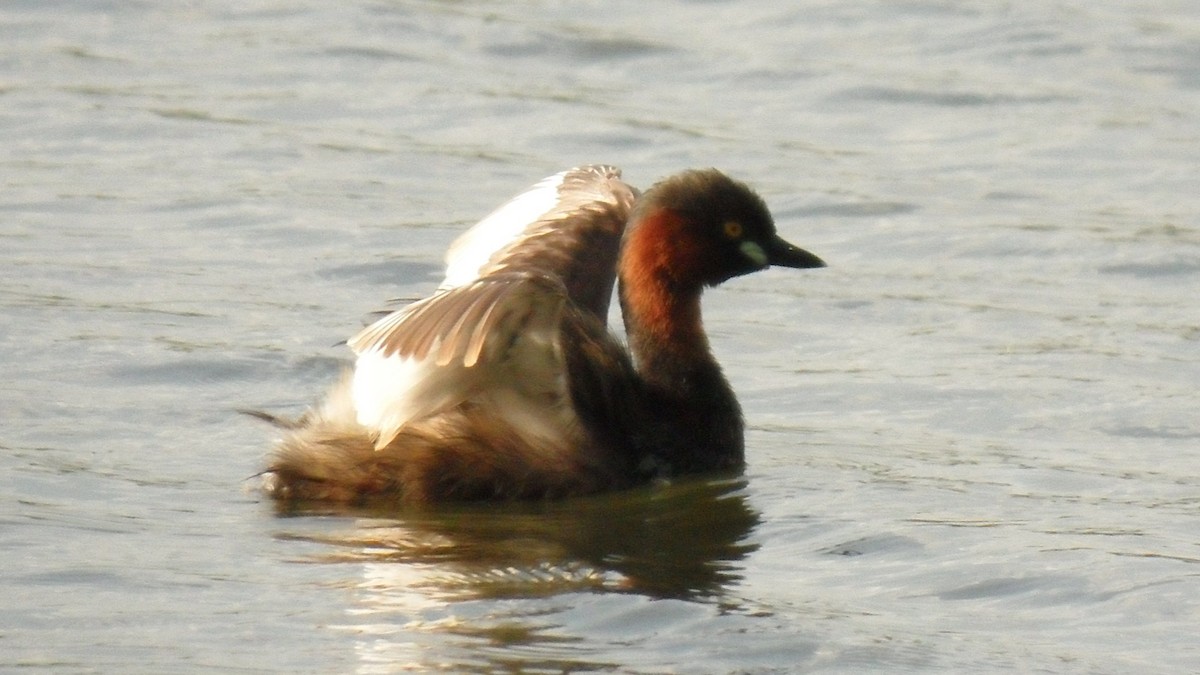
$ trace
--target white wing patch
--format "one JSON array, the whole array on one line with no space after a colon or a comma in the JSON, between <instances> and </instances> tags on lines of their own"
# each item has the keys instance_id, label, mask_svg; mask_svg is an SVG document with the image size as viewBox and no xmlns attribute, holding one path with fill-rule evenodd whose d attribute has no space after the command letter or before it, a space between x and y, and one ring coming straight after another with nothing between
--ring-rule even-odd
<instances>
[{"instance_id":1,"label":"white wing patch","mask_svg":"<svg viewBox=\"0 0 1200 675\"><path fill-rule=\"evenodd\" d=\"M379 432L376 444L377 450L391 442L405 425L415 419L420 419L452 407L464 400L476 389L484 384L471 376L478 374L463 367L438 367L433 358L418 359L387 356L373 349L358 356L351 384L351 392L359 424Z\"/></svg>"},{"instance_id":2,"label":"white wing patch","mask_svg":"<svg viewBox=\"0 0 1200 675\"><path fill-rule=\"evenodd\" d=\"M581 424L570 403L560 338L564 304L570 302L602 316L608 305L608 293L590 292L593 288L612 290L617 244L636 191L619 181L619 169L596 165L571 169L543 179L488 215L453 242L446 255L446 276L435 295L384 317L348 341L358 356L349 389L358 423L376 432L376 450L388 446L407 425L443 413L469 401L474 408L506 421L513 432L539 441L537 447L562 447ZM496 264L496 256L507 249L515 262L509 270L510 257ZM539 254L548 262L542 268Z\"/></svg>"},{"instance_id":3,"label":"white wing patch","mask_svg":"<svg viewBox=\"0 0 1200 675\"><path fill-rule=\"evenodd\" d=\"M408 423L438 414L470 399L509 420L526 434L552 439L570 426L573 416L566 403L568 398L558 335L565 296L561 287L543 279L513 277L483 280L445 292L380 319L349 342L359 354L350 386L358 423L377 432L376 449L386 447Z\"/></svg>"},{"instance_id":4,"label":"white wing patch","mask_svg":"<svg viewBox=\"0 0 1200 675\"><path fill-rule=\"evenodd\" d=\"M570 170L545 178L498 208L456 239L446 253L446 275L439 289L443 290L464 285L478 278L480 269L486 265L493 255L519 237L530 223L534 222L553 209L559 202L559 189Z\"/></svg>"}]
</instances>

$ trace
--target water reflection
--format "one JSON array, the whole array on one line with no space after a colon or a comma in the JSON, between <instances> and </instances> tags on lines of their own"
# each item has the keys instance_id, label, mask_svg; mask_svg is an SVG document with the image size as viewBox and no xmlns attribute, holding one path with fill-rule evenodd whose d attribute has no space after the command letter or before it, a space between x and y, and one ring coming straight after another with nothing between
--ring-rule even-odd
<instances>
[{"instance_id":1,"label":"water reflection","mask_svg":"<svg viewBox=\"0 0 1200 675\"><path fill-rule=\"evenodd\" d=\"M408 669L449 668L456 672L544 669L560 672L612 667L583 645L597 642L595 632L628 631L646 635L688 624L700 615L737 609L728 592L740 578L740 561L758 547L747 541L760 516L748 506L742 479L694 481L554 503L465 506L416 511L290 512L279 538L317 544L320 550L304 560L314 563L355 563L355 576L345 582L353 593L345 624L330 627L353 634L359 672L391 672ZM352 520L304 517L315 515L352 516Z\"/></svg>"},{"instance_id":2,"label":"water reflection","mask_svg":"<svg viewBox=\"0 0 1200 675\"><path fill-rule=\"evenodd\" d=\"M315 559L328 562L353 561L436 567L436 580L428 590L444 598L517 597L585 588L599 588L644 594L653 598L714 599L739 576L737 563L756 547L746 541L759 519L746 503L743 480L691 480L693 481L560 502L446 507L441 509L395 512L360 510L335 514L354 516L350 529L317 533L292 530L278 536L333 545ZM281 516L331 515L328 511L298 510Z\"/></svg>"}]
</instances>

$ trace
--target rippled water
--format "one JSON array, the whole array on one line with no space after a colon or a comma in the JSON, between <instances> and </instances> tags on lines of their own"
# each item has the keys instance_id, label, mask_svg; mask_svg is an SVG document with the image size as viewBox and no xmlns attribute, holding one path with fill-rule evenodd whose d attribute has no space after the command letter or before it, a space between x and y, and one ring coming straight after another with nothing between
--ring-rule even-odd
<instances>
[{"instance_id":1,"label":"rippled water","mask_svg":"<svg viewBox=\"0 0 1200 675\"><path fill-rule=\"evenodd\" d=\"M1192 2L636 2L50 3L15 0L0 6L0 528L0 669L55 672L358 671L710 673L841 672L1186 672L1200 669L1200 351L1200 191L1200 9ZM262 464L271 432L232 411L242 406L296 412L325 389L347 354L335 346L387 298L419 296L435 284L443 249L461 229L529 182L576 163L617 162L638 185L685 167L716 165L760 188L783 233L831 262L826 271L770 271L708 293L705 321L748 415L748 470L743 479L694 482L555 504L443 509L417 513L280 514L245 485Z\"/></svg>"}]
</instances>

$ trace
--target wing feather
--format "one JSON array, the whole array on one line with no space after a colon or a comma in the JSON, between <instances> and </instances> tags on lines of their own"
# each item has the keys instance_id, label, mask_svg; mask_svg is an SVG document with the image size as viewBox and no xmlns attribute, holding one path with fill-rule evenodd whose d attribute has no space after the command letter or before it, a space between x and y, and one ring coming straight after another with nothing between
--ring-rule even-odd
<instances>
[{"instance_id":1,"label":"wing feather","mask_svg":"<svg viewBox=\"0 0 1200 675\"><path fill-rule=\"evenodd\" d=\"M359 423L378 432L377 447L384 447L410 421L436 414L487 391L509 391L521 396L549 392L565 398L566 391L558 376L563 370L559 340L561 316L567 301L564 288L556 280L541 276L519 275L496 275L441 293L381 319L348 342L358 355L351 388Z\"/></svg>"},{"instance_id":2,"label":"wing feather","mask_svg":"<svg viewBox=\"0 0 1200 675\"><path fill-rule=\"evenodd\" d=\"M589 165L574 168L547 178L517 196L482 220L454 242L447 255L447 273L440 289L453 288L490 275L516 272L536 272L560 279L566 287L569 299L582 308L602 318L606 317L616 273L616 261L620 240L632 206L638 195L637 190L622 181L619 168L605 165Z\"/></svg>"},{"instance_id":3,"label":"wing feather","mask_svg":"<svg viewBox=\"0 0 1200 675\"><path fill-rule=\"evenodd\" d=\"M436 414L476 397L489 397L522 421L547 401L567 401L560 340L563 309L568 304L605 322L615 280L618 246L637 191L620 180L620 170L606 165L581 166L546 178L504 204L457 239L447 253L446 279L432 296L384 316L347 341L357 356L351 390L359 423L378 432L376 447L384 447L411 421ZM542 427L546 433L570 424L561 420Z\"/></svg>"}]
</instances>

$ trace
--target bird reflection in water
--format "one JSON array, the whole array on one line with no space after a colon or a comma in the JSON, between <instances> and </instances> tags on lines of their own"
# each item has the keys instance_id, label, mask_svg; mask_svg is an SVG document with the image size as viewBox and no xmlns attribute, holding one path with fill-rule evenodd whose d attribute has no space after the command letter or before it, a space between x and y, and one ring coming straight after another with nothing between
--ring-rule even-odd
<instances>
[{"instance_id":1,"label":"bird reflection in water","mask_svg":"<svg viewBox=\"0 0 1200 675\"><path fill-rule=\"evenodd\" d=\"M724 589L739 579L738 562L757 547L746 540L760 519L747 503L741 479L691 479L675 483L555 502L448 506L393 512L365 509L341 509L336 514L354 517L353 526L343 531L308 533L294 529L277 536L326 544L332 548L316 555L314 561L335 562L359 561L400 567L419 566L419 574L397 572L396 577L409 591L418 576L423 590L438 600L543 596L585 590L639 593L654 598L719 600ZM316 511L294 504L280 514L289 517L331 514L326 504Z\"/></svg>"},{"instance_id":2,"label":"bird reflection in water","mask_svg":"<svg viewBox=\"0 0 1200 675\"><path fill-rule=\"evenodd\" d=\"M447 506L403 511L306 509L294 504L280 514L288 529L276 537L318 545L322 549L304 562L362 565L345 584L354 590L355 602L346 607L347 623L329 628L352 635L359 672L433 669L454 672L569 672L613 669L590 645L601 634L626 631L648 636L704 616L747 611L731 591L741 579L741 561L758 547L749 539L760 518L748 505L742 478L693 478L669 484L553 502ZM303 516L349 516L344 530L304 531L305 526L326 528L340 520Z\"/></svg>"}]
</instances>

